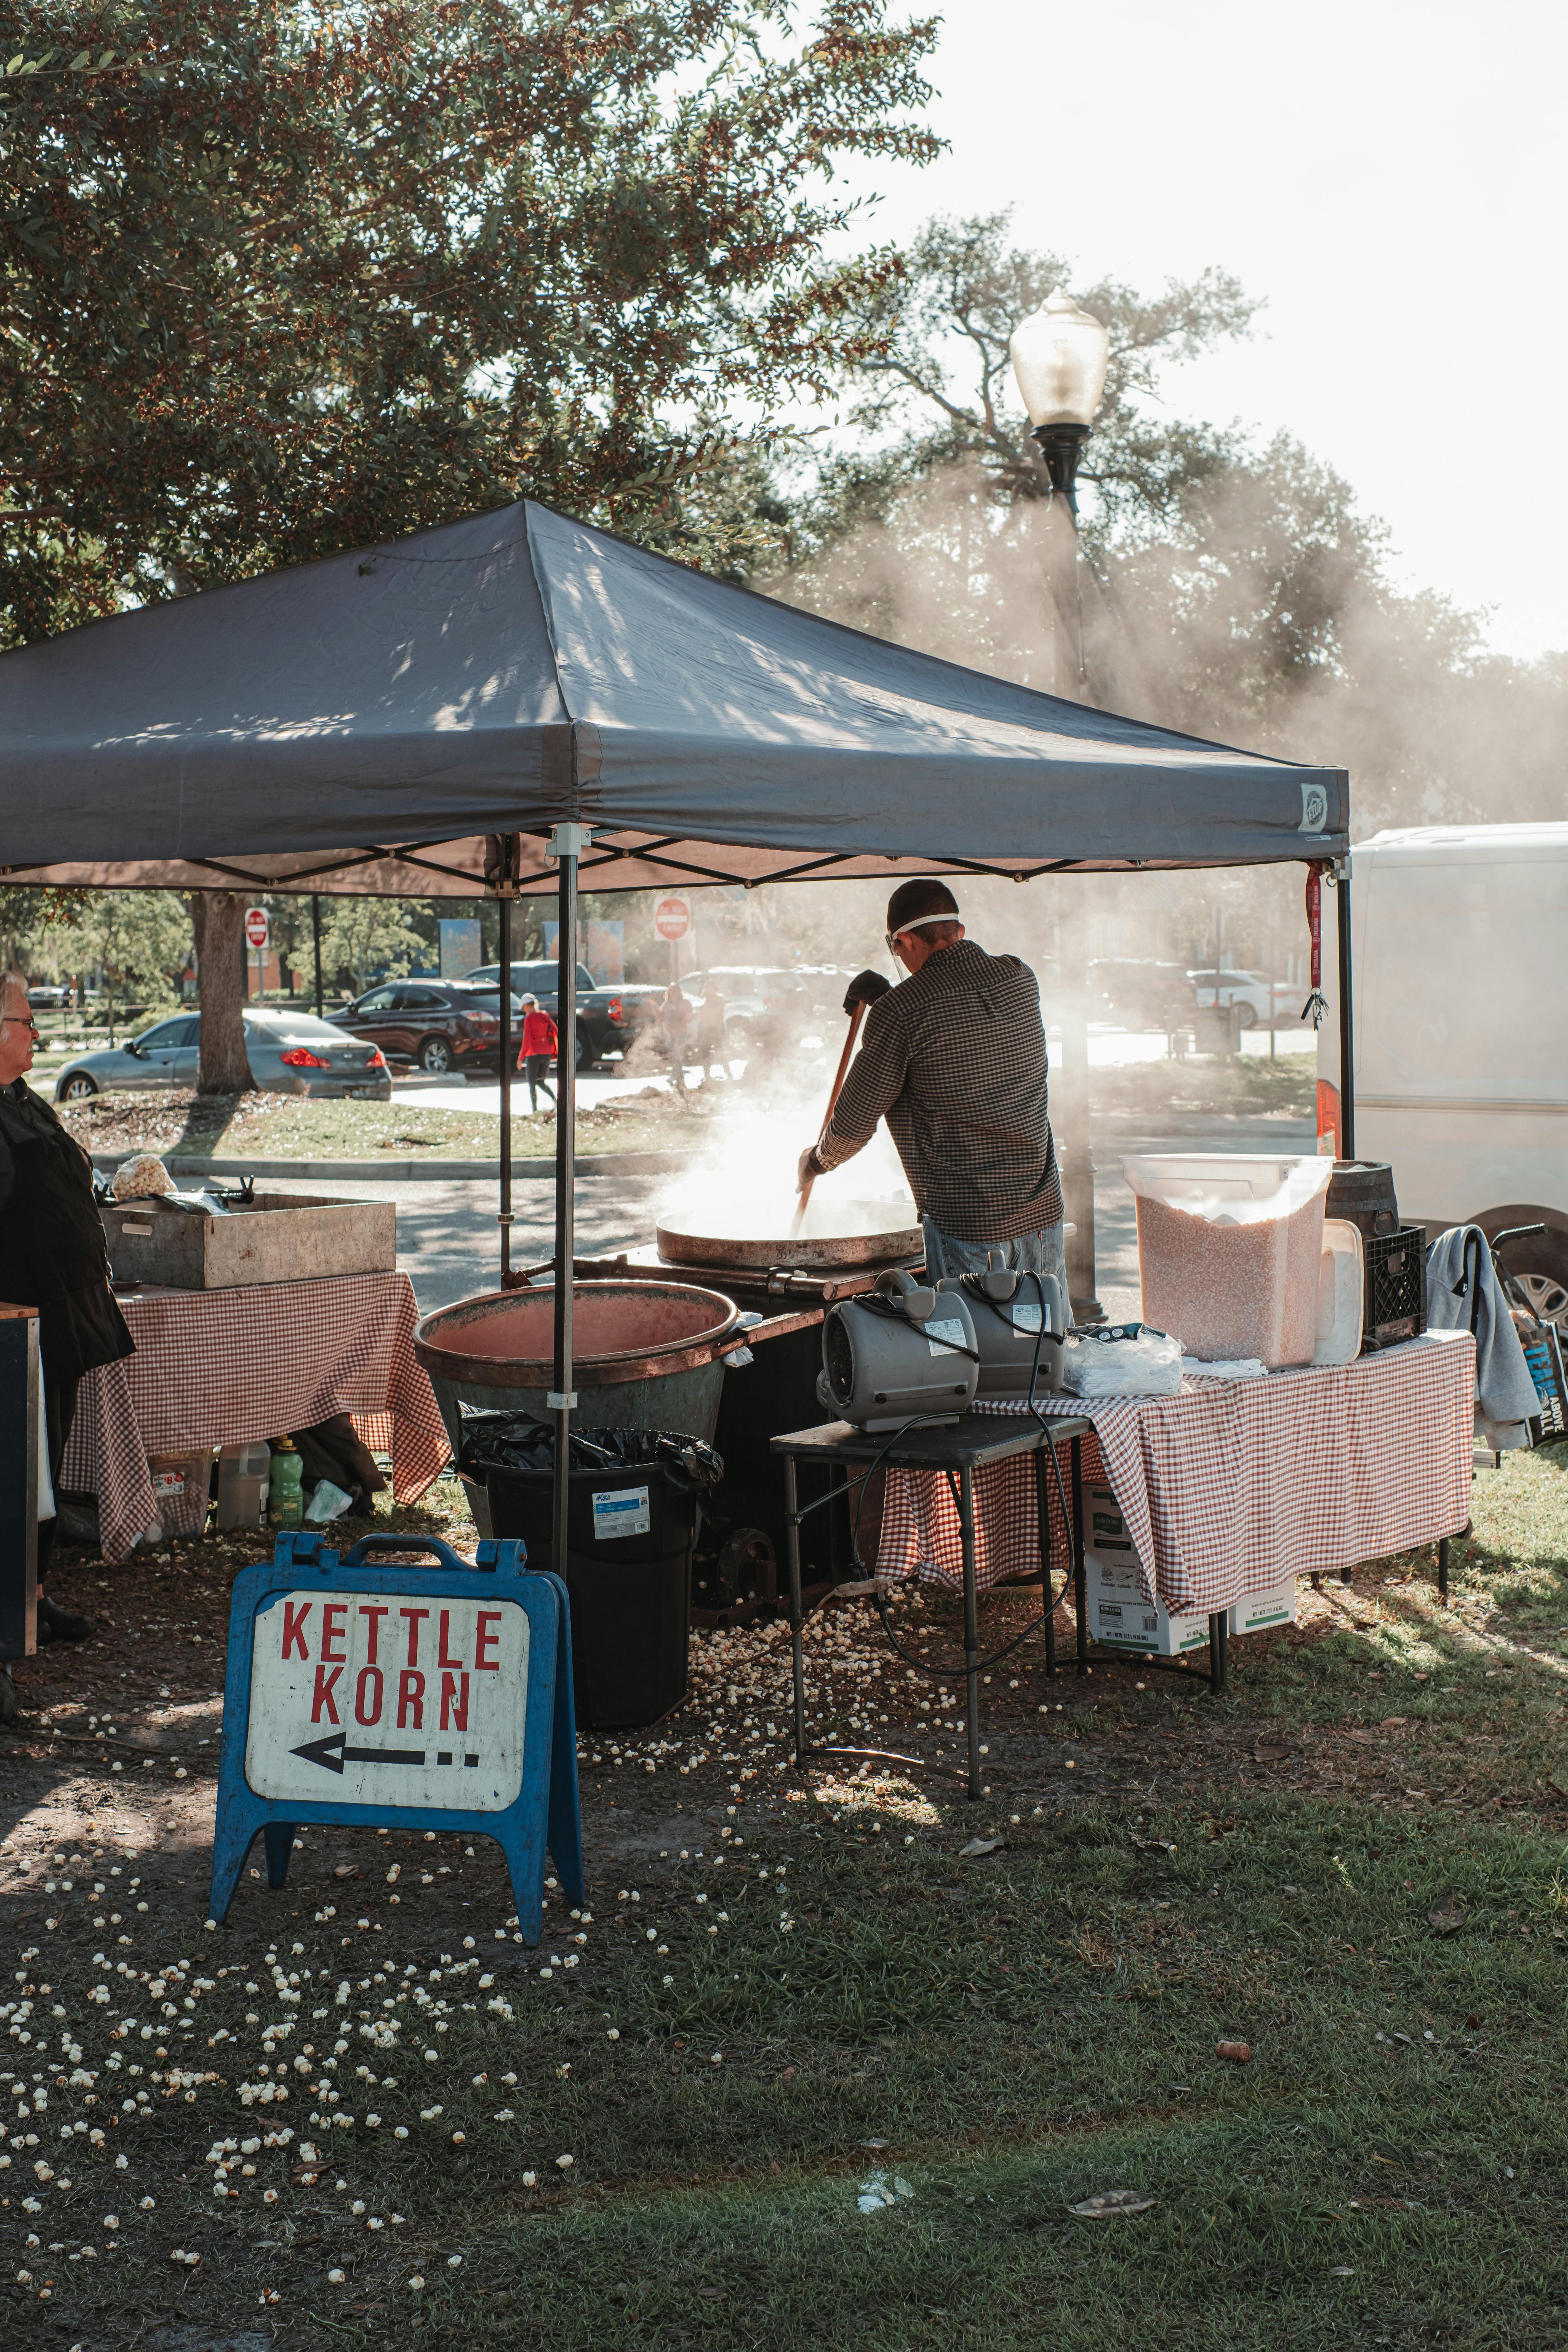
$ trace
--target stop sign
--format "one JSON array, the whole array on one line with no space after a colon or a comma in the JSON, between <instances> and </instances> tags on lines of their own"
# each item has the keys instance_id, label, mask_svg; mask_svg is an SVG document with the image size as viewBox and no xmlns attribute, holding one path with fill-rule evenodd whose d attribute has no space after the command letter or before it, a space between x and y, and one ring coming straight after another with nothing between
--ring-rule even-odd
<instances>
[{"instance_id":1,"label":"stop sign","mask_svg":"<svg viewBox=\"0 0 1568 2352\"><path fill-rule=\"evenodd\" d=\"M245 936L250 947L259 950L268 945L269 938L269 919L267 909L252 906L245 911Z\"/></svg>"},{"instance_id":2,"label":"stop sign","mask_svg":"<svg viewBox=\"0 0 1568 2352\"><path fill-rule=\"evenodd\" d=\"M687 899L671 894L658 900L654 911L654 924L658 936L673 943L687 936L691 927L690 908Z\"/></svg>"}]
</instances>

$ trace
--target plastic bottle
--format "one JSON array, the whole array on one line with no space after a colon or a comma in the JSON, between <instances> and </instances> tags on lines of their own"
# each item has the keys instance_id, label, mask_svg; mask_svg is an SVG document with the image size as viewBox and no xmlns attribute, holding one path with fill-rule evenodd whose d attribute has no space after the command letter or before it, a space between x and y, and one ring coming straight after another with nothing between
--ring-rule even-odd
<instances>
[{"instance_id":1,"label":"plastic bottle","mask_svg":"<svg viewBox=\"0 0 1568 2352\"><path fill-rule=\"evenodd\" d=\"M274 1527L284 1530L301 1528L302 1522L302 1461L291 1439L286 1436L278 1440L272 1450L270 1471L269 1520Z\"/></svg>"}]
</instances>

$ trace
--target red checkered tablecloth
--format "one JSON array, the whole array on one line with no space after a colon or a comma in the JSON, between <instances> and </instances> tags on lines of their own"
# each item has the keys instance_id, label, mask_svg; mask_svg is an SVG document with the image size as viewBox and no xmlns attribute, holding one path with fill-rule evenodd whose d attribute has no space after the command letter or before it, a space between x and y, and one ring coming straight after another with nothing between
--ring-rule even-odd
<instances>
[{"instance_id":1,"label":"red checkered tablecloth","mask_svg":"<svg viewBox=\"0 0 1568 2352\"><path fill-rule=\"evenodd\" d=\"M1044 1412L1089 1418L1095 1434L1083 1444L1083 1479L1109 1484L1159 1598L1172 1613L1215 1612L1304 1573L1333 1571L1458 1533L1468 1521L1475 1377L1474 1343L1466 1333L1443 1333L1364 1357L1348 1366L1286 1371L1247 1381L1184 1380L1177 1397L1110 1401L1050 1397ZM959 1584L962 1559L957 1513L944 1481L931 1473L889 1470L877 1573ZM1039 1570L1035 1461L1026 1454L984 1467L975 1474L976 1578L982 1587ZM1054 1479L1048 1480L1053 1562L1059 1567L1069 1558Z\"/></svg>"},{"instance_id":2,"label":"red checkered tablecloth","mask_svg":"<svg viewBox=\"0 0 1568 2352\"><path fill-rule=\"evenodd\" d=\"M431 1383L413 1355L417 1310L410 1281L403 1273L389 1272L209 1291L150 1291L120 1299L138 1352L84 1377L60 1478L62 1488L97 1493L104 1559L121 1561L156 1515L147 1456L270 1438L349 1410L367 1445L392 1454L394 1494L400 1502L415 1499L449 1458L449 1446Z\"/></svg>"}]
</instances>

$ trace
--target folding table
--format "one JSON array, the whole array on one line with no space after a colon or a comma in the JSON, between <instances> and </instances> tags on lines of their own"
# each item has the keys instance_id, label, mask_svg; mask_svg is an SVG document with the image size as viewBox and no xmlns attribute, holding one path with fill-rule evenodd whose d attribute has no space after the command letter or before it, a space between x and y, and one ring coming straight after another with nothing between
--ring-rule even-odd
<instances>
[{"instance_id":1,"label":"folding table","mask_svg":"<svg viewBox=\"0 0 1568 2352\"><path fill-rule=\"evenodd\" d=\"M842 1756L921 1765L926 1759L886 1751L806 1740L799 1533L802 1519L861 1483L878 1467L921 1470L943 1475L953 1496L962 1533L968 1797L981 1797L980 1675L1043 1623L1048 1676L1056 1673L1055 1614L1071 1584L1077 1611L1077 1666L1081 1675L1089 1667L1083 1545L1081 1443L1093 1430L1089 1419L1063 1413L1013 1422L972 1412L944 1425L913 1424L889 1436L838 1422L773 1438L773 1450L784 1457L795 1763ZM1038 1567L1043 1612L989 1658L981 1658L978 1641L974 1531L974 1478L977 1469L1023 1454L1033 1454L1039 1534ZM1071 1508L1059 1494L1068 1534L1068 1559L1060 1591L1052 1595L1050 1482L1062 1476L1054 1451L1065 1443L1070 1451ZM828 1469L843 1464L845 1481L804 1507L797 1501L796 1464L805 1459ZM934 1679L937 1672L900 1646L886 1615L887 1580L874 1578L835 1590L878 1599L890 1642L906 1663ZM1226 1687L1227 1618L1222 1611L1210 1616L1210 1684L1216 1691ZM1175 1660L1156 1659L1153 1665L1190 1675L1197 1671Z\"/></svg>"}]
</instances>

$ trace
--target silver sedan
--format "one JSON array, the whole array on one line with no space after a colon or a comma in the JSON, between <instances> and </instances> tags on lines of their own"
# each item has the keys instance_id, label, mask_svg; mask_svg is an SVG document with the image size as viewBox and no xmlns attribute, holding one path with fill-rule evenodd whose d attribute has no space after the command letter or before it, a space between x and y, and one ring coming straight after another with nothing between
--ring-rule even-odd
<instances>
[{"instance_id":1,"label":"silver sedan","mask_svg":"<svg viewBox=\"0 0 1568 2352\"><path fill-rule=\"evenodd\" d=\"M268 1006L247 1007L243 1018L248 1059L254 1081L260 1089L328 1097L391 1098L391 1076L380 1048L345 1035L342 1030L311 1014ZM75 1056L58 1073L54 1095L57 1102L79 1100L109 1089L195 1087L199 1075L199 1014L182 1014L159 1023L121 1045Z\"/></svg>"}]
</instances>

